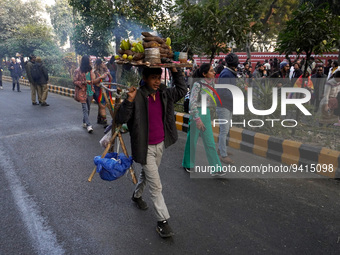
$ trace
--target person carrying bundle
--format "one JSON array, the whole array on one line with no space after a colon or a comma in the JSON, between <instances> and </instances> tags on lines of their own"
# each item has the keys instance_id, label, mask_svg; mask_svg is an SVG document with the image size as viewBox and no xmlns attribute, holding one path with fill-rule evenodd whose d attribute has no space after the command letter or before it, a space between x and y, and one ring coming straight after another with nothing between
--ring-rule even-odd
<instances>
[{"instance_id":1,"label":"person carrying bundle","mask_svg":"<svg viewBox=\"0 0 340 255\"><path fill-rule=\"evenodd\" d=\"M142 164L142 170L137 184L133 193L132 199L136 204L139 209L146 210L148 207L146 203L142 198L142 194L146 184L149 184L149 188L157 219L157 225L156 229L161 237L170 237L174 234L168 223L170 216L162 194L162 186L159 173L159 167L163 153L163 148L166 148L175 143L178 138L174 115L174 103L181 99L186 93L187 89L182 72L173 67L171 70L175 87L168 88L161 83L162 68L145 68L143 71L143 77L140 88L137 90L134 86L129 89L128 97L121 105L117 113L116 120L117 124L127 123L130 132L131 140L132 156L134 161Z\"/></svg>"}]
</instances>

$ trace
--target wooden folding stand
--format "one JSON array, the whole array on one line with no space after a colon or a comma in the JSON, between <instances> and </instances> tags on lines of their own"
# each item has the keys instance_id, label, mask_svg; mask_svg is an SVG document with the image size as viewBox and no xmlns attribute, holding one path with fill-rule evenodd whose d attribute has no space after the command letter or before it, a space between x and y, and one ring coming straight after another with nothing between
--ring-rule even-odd
<instances>
[{"instance_id":1,"label":"wooden folding stand","mask_svg":"<svg viewBox=\"0 0 340 255\"><path fill-rule=\"evenodd\" d=\"M115 83L105 82L100 83L100 84L102 91L102 93L104 97L106 102L106 106L109 110L110 114L112 118L112 136L102 155L101 154L101 158L104 158L106 154L110 151L113 151L114 144L117 137L118 137L121 146L124 154L128 157L129 157L122 136L121 131L120 131L122 126L121 124L117 125L115 122L115 117L121 103L121 98L124 93L127 93L127 87L123 85ZM112 110L112 106L106 92L108 90L115 94L114 110ZM132 165L129 169L130 174L132 178L133 183L137 185L137 179L134 171L132 167ZM117 93L117 89L110 89L104 85L113 85L119 87L123 89L120 94ZM96 167L95 166L91 174L88 179L89 182L91 182L94 175L95 175L96 171Z\"/></svg>"}]
</instances>

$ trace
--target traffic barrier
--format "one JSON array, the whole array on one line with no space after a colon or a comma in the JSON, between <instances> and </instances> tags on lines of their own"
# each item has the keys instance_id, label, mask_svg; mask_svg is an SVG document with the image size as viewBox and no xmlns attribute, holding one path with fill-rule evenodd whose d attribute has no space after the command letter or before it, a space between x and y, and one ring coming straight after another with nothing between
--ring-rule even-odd
<instances>
[{"instance_id":1,"label":"traffic barrier","mask_svg":"<svg viewBox=\"0 0 340 255\"><path fill-rule=\"evenodd\" d=\"M304 144L300 142L278 138L260 133L255 132L240 128L231 127L227 140L227 145L233 148L248 152L263 157L267 158L289 165L295 164L303 169L309 169L309 173L312 168L317 169L314 172L329 178L340 178L340 151L337 151L322 147L316 147ZM175 112L176 124L177 129L181 131L187 132L190 115ZM321 171L316 171L325 165L333 167L333 171L329 171L325 172ZM218 138L219 127L217 126L213 128L215 141L217 142Z\"/></svg>"},{"instance_id":2,"label":"traffic barrier","mask_svg":"<svg viewBox=\"0 0 340 255\"><path fill-rule=\"evenodd\" d=\"M60 86L52 85L53 84L48 84L48 90L49 92L59 94L64 96L73 97L74 95L74 89L72 89ZM20 79L19 81L20 85L29 86L31 85L27 79ZM12 82L12 78L8 76L3 76L3 80L8 82Z\"/></svg>"},{"instance_id":3,"label":"traffic barrier","mask_svg":"<svg viewBox=\"0 0 340 255\"><path fill-rule=\"evenodd\" d=\"M295 141L283 139L255 132L240 128L231 127L227 139L227 145L233 148L252 153L259 156L271 159L289 165L295 164L301 166L305 169L312 166L332 165L334 170L334 171L325 173L321 171L316 173L329 178L340 178L340 151L337 151L322 147L316 147L300 143ZM175 112L176 128L181 131L187 132L189 128L189 121L190 115L182 113ZM56 93L65 96L74 97L74 89L48 84L49 92ZM216 143L218 141L219 125L213 126L214 139ZM20 85L30 86L27 79L20 79ZM12 81L11 77L3 76L3 80L10 82Z\"/></svg>"}]
</instances>

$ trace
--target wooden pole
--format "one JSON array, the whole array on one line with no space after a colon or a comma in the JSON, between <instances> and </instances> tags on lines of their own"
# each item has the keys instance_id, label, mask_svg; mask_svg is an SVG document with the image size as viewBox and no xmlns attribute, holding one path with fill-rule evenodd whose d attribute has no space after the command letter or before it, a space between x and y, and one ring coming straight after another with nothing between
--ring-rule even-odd
<instances>
[{"instance_id":1,"label":"wooden pole","mask_svg":"<svg viewBox=\"0 0 340 255\"><path fill-rule=\"evenodd\" d=\"M120 142L123 152L124 153L126 157L130 157L129 156L126 149L125 144L122 137L121 133L119 131L118 135L118 139L119 137ZM137 184L137 179L134 171L132 167L130 167L129 169L130 175L131 173L132 180L134 184Z\"/></svg>"},{"instance_id":2,"label":"wooden pole","mask_svg":"<svg viewBox=\"0 0 340 255\"><path fill-rule=\"evenodd\" d=\"M114 143L117 136L119 137L119 140L122 147L123 152L127 158L128 157L129 157L124 141L120 132L120 130L122 126L121 124L117 126L114 121L119 107L120 105L121 99L119 98L115 98L115 103L113 112L112 109L111 104L107 96L106 91L103 87L102 89L101 87L103 95L105 99L107 108L109 109L111 117L112 117L112 132L113 134L106 148L100 158L104 158ZM134 171L132 167L132 165L129 169L130 175L131 173L132 180L134 184L137 184L137 179ZM95 166L91 174L88 179L89 182L91 182L96 172L96 168Z\"/></svg>"}]
</instances>

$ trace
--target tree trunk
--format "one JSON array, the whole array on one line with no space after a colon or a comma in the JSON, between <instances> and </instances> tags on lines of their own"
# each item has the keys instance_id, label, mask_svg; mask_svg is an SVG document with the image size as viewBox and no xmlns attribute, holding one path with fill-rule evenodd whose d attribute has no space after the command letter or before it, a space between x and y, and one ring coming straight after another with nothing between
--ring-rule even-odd
<instances>
[{"instance_id":1,"label":"tree trunk","mask_svg":"<svg viewBox=\"0 0 340 255\"><path fill-rule=\"evenodd\" d=\"M250 44L250 35L248 34L246 41L246 48L247 58L250 59L251 59L251 55Z\"/></svg>"},{"instance_id":2,"label":"tree trunk","mask_svg":"<svg viewBox=\"0 0 340 255\"><path fill-rule=\"evenodd\" d=\"M212 49L211 50L210 63L211 65L214 58L216 53L216 48Z\"/></svg>"}]
</instances>

